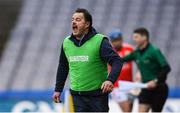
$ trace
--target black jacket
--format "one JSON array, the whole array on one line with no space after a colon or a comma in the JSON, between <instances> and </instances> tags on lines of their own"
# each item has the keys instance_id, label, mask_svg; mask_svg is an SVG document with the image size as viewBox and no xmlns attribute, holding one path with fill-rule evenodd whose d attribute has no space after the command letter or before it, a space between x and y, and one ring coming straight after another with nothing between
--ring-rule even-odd
<instances>
[{"instance_id":1,"label":"black jacket","mask_svg":"<svg viewBox=\"0 0 180 113\"><path fill-rule=\"evenodd\" d=\"M102 60L106 62L112 66L112 70L109 74L108 78L106 79L114 83L117 79L120 73L121 69L123 65L123 63L121 59L118 54L114 51L110 43L109 42L108 38L104 38L101 44L100 51L100 56L102 59ZM55 91L60 92L62 92L69 70L69 67L67 58L66 58L62 45L61 52L59 62L58 70L57 71L56 80ZM81 46L87 41L95 35L97 34L96 30L93 28L92 27L88 34L83 37L82 40L78 40L72 35L71 34L70 40L77 46Z\"/></svg>"}]
</instances>

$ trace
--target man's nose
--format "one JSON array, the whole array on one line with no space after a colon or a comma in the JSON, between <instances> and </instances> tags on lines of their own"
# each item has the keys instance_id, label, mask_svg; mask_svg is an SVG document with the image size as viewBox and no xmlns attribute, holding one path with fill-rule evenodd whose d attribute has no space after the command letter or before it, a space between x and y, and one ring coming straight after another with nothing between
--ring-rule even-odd
<instances>
[{"instance_id":1,"label":"man's nose","mask_svg":"<svg viewBox=\"0 0 180 113\"><path fill-rule=\"evenodd\" d=\"M76 24L75 20L72 20L72 24Z\"/></svg>"}]
</instances>

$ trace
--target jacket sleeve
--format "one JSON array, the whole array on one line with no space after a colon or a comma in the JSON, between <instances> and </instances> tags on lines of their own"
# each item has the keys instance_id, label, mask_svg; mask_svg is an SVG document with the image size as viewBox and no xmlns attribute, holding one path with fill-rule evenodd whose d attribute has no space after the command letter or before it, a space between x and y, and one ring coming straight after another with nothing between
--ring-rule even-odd
<instances>
[{"instance_id":1,"label":"jacket sleeve","mask_svg":"<svg viewBox=\"0 0 180 113\"><path fill-rule=\"evenodd\" d=\"M124 57L122 58L123 62L128 62L134 60L135 60L134 51Z\"/></svg>"},{"instance_id":2,"label":"jacket sleeve","mask_svg":"<svg viewBox=\"0 0 180 113\"><path fill-rule=\"evenodd\" d=\"M158 83L164 83L166 81L168 73L171 71L171 68L167 61L165 57L159 49L157 49L155 53L154 51L155 55L155 57L161 68L161 69L157 77L158 81Z\"/></svg>"},{"instance_id":3,"label":"jacket sleeve","mask_svg":"<svg viewBox=\"0 0 180 113\"><path fill-rule=\"evenodd\" d=\"M58 92L62 92L63 88L64 88L65 82L67 78L69 70L69 68L68 61L64 52L63 45L61 48L60 58L59 59L59 63L57 71L56 78L55 91Z\"/></svg>"},{"instance_id":4,"label":"jacket sleeve","mask_svg":"<svg viewBox=\"0 0 180 113\"><path fill-rule=\"evenodd\" d=\"M162 67L159 74L157 78L158 80L157 84L158 82L158 84L162 83L166 83L165 82L167 78L168 73L172 70L171 69L169 65L165 65L167 66Z\"/></svg>"},{"instance_id":5,"label":"jacket sleeve","mask_svg":"<svg viewBox=\"0 0 180 113\"><path fill-rule=\"evenodd\" d=\"M108 78L106 79L108 80L112 82L112 83L116 83L115 82L117 79L121 71L123 64L123 63L120 57L113 49L108 39L106 38L104 38L101 44L100 53L100 55L102 59L103 60L109 64L110 64L112 68L110 73L109 74Z\"/></svg>"}]
</instances>

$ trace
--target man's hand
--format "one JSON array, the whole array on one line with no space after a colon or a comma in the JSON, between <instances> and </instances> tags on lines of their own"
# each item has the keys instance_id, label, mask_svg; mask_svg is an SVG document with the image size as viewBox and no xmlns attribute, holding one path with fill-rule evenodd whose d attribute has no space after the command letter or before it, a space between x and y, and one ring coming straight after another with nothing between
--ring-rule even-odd
<instances>
[{"instance_id":1,"label":"man's hand","mask_svg":"<svg viewBox=\"0 0 180 113\"><path fill-rule=\"evenodd\" d=\"M54 92L53 97L52 97L55 103L60 103L61 101L60 100L61 92Z\"/></svg>"},{"instance_id":2,"label":"man's hand","mask_svg":"<svg viewBox=\"0 0 180 113\"><path fill-rule=\"evenodd\" d=\"M107 80L102 84L101 88L103 93L110 92L112 91L114 86L112 82L108 80Z\"/></svg>"},{"instance_id":3,"label":"man's hand","mask_svg":"<svg viewBox=\"0 0 180 113\"><path fill-rule=\"evenodd\" d=\"M152 80L147 83L148 87L148 89L152 89L156 87L157 85L155 81L153 80Z\"/></svg>"}]
</instances>

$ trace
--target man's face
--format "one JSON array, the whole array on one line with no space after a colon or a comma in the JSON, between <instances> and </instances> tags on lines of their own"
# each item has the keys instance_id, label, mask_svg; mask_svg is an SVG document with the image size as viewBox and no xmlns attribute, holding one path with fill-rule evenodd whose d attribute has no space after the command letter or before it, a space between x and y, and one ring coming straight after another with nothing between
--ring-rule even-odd
<instances>
[{"instance_id":1,"label":"man's face","mask_svg":"<svg viewBox=\"0 0 180 113\"><path fill-rule=\"evenodd\" d=\"M134 33L133 35L133 39L136 44L137 47L141 47L144 43L146 41L146 37L141 35L142 34Z\"/></svg>"},{"instance_id":2,"label":"man's face","mask_svg":"<svg viewBox=\"0 0 180 113\"><path fill-rule=\"evenodd\" d=\"M89 25L89 22L86 21L84 17L83 13L74 13L72 17L72 31L73 35L77 37L82 37L80 36L84 35L85 30L88 29Z\"/></svg>"},{"instance_id":3,"label":"man's face","mask_svg":"<svg viewBox=\"0 0 180 113\"><path fill-rule=\"evenodd\" d=\"M121 49L123 41L121 40L123 39L113 39L115 40L111 40L111 43L114 49L118 50Z\"/></svg>"}]
</instances>

